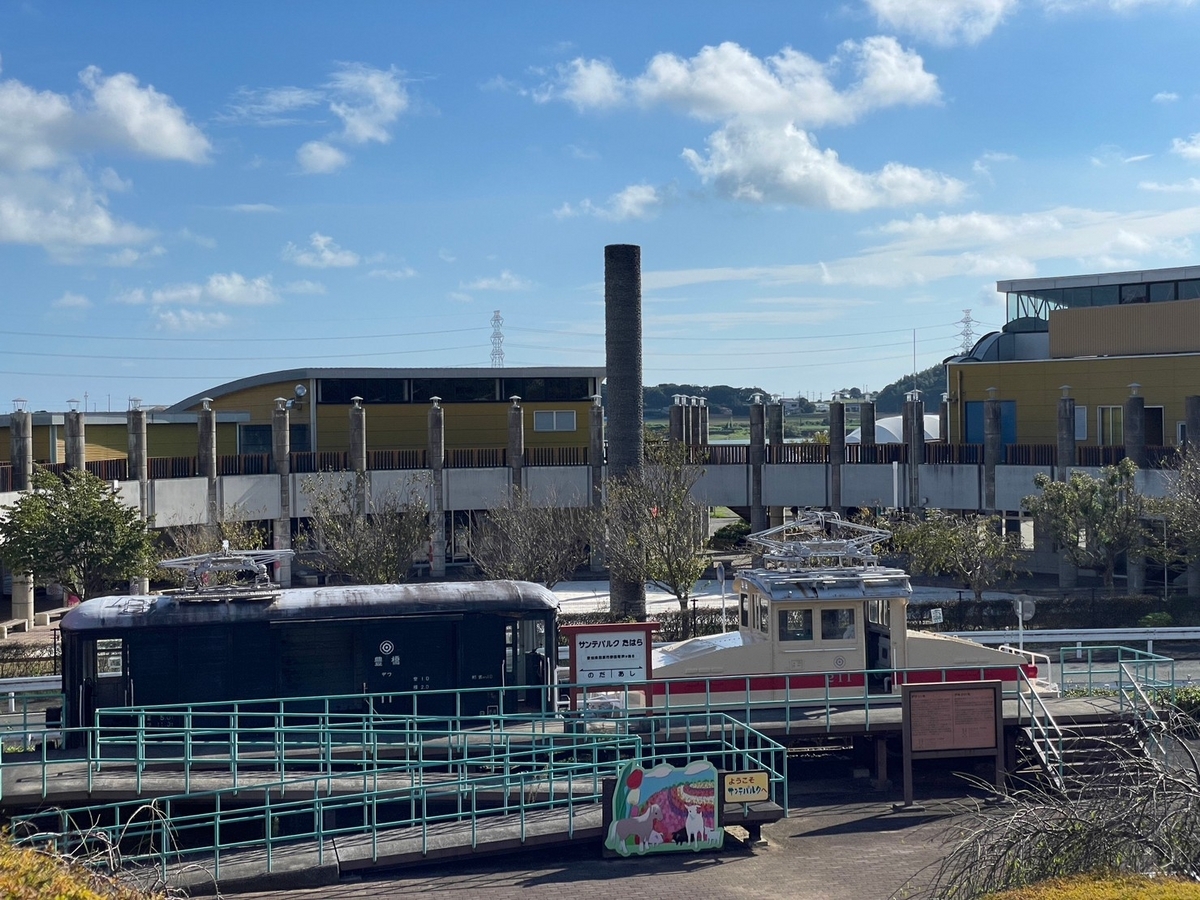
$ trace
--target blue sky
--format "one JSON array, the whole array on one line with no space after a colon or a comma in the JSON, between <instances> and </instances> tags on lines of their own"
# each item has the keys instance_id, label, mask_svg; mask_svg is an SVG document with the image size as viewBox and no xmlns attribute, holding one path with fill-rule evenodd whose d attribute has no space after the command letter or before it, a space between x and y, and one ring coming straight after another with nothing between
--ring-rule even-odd
<instances>
[{"instance_id":1,"label":"blue sky","mask_svg":"<svg viewBox=\"0 0 1200 900\"><path fill-rule=\"evenodd\" d=\"M505 365L603 365L603 245L642 245L646 382L758 385L772 392L817 396L845 386L877 389L913 368L928 366L959 350L965 308L978 336L1003 324L996 279L1195 264L1200 233L1200 82L1194 62L1200 3L1189 0L848 0L838 3L610 3L5 3L0 14L0 404L24 397L32 409L60 409L86 394L89 408L124 410L130 397L164 404L238 377L293 366L488 366L494 310L502 312Z\"/></svg>"}]
</instances>

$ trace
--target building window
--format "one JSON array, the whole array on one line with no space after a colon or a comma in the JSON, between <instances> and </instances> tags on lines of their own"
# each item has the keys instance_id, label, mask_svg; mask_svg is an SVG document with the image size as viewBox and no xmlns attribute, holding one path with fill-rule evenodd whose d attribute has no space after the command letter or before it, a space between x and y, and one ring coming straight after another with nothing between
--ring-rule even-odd
<instances>
[{"instance_id":1,"label":"building window","mask_svg":"<svg viewBox=\"0 0 1200 900\"><path fill-rule=\"evenodd\" d=\"M808 609L793 609L779 611L779 641L812 641L814 637L812 625L812 611Z\"/></svg>"},{"instance_id":2,"label":"building window","mask_svg":"<svg viewBox=\"0 0 1200 900\"><path fill-rule=\"evenodd\" d=\"M494 379L467 378L412 379L412 402L417 403L429 403L432 397L436 396L446 403L491 402L500 399L497 395L498 381Z\"/></svg>"},{"instance_id":3,"label":"building window","mask_svg":"<svg viewBox=\"0 0 1200 900\"><path fill-rule=\"evenodd\" d=\"M238 450L241 455L260 454L270 454L273 448L272 425L240 425L239 430L239 443Z\"/></svg>"},{"instance_id":4,"label":"building window","mask_svg":"<svg viewBox=\"0 0 1200 900\"><path fill-rule=\"evenodd\" d=\"M289 425L289 443L291 452L311 452L310 427L308 423L293 423Z\"/></svg>"},{"instance_id":5,"label":"building window","mask_svg":"<svg viewBox=\"0 0 1200 900\"><path fill-rule=\"evenodd\" d=\"M1176 426L1176 442L1178 446L1183 446L1187 440L1187 434L1186 421L1177 421Z\"/></svg>"},{"instance_id":6,"label":"building window","mask_svg":"<svg viewBox=\"0 0 1200 900\"><path fill-rule=\"evenodd\" d=\"M405 379L393 378L329 378L318 381L318 403L350 405L354 396L362 397L365 404L391 404L408 402L407 385Z\"/></svg>"},{"instance_id":7,"label":"building window","mask_svg":"<svg viewBox=\"0 0 1200 900\"><path fill-rule=\"evenodd\" d=\"M1097 410L1097 443L1102 446L1114 446L1122 444L1124 440L1123 427L1123 406L1099 406Z\"/></svg>"},{"instance_id":8,"label":"building window","mask_svg":"<svg viewBox=\"0 0 1200 900\"><path fill-rule=\"evenodd\" d=\"M1120 304L1126 304L1143 303L1147 302L1147 285L1143 284L1130 284L1128 285L1122 285L1120 289Z\"/></svg>"},{"instance_id":9,"label":"building window","mask_svg":"<svg viewBox=\"0 0 1200 900\"><path fill-rule=\"evenodd\" d=\"M550 377L548 378L504 378L502 384L502 398L506 399L514 395L519 396L524 402L545 402L584 401L589 399L589 379L585 377Z\"/></svg>"},{"instance_id":10,"label":"building window","mask_svg":"<svg viewBox=\"0 0 1200 900\"><path fill-rule=\"evenodd\" d=\"M1150 302L1163 302L1174 301L1176 298L1176 286L1174 282L1165 282L1161 283L1154 283L1149 285L1149 298Z\"/></svg>"},{"instance_id":11,"label":"building window","mask_svg":"<svg viewBox=\"0 0 1200 900\"><path fill-rule=\"evenodd\" d=\"M1178 281L1177 299L1181 300L1200 299L1200 280Z\"/></svg>"},{"instance_id":12,"label":"building window","mask_svg":"<svg viewBox=\"0 0 1200 900\"><path fill-rule=\"evenodd\" d=\"M1075 406L1075 441L1086 441L1088 436L1088 419L1086 406Z\"/></svg>"},{"instance_id":13,"label":"building window","mask_svg":"<svg viewBox=\"0 0 1200 900\"><path fill-rule=\"evenodd\" d=\"M569 411L534 411L534 432L576 432L576 412L568 410Z\"/></svg>"},{"instance_id":14,"label":"building window","mask_svg":"<svg viewBox=\"0 0 1200 900\"><path fill-rule=\"evenodd\" d=\"M821 633L823 641L854 640L856 636L855 627L855 612L853 608L840 608L836 609L826 609L821 611Z\"/></svg>"}]
</instances>

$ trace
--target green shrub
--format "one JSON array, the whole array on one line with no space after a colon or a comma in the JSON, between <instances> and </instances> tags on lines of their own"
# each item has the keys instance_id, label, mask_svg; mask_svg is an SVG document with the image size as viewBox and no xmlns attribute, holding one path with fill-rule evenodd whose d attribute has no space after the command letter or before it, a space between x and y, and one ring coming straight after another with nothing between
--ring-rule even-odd
<instances>
[{"instance_id":1,"label":"green shrub","mask_svg":"<svg viewBox=\"0 0 1200 900\"><path fill-rule=\"evenodd\" d=\"M746 536L750 533L750 525L740 518L739 520L722 527L711 536L710 545L714 550L732 550L744 545Z\"/></svg>"},{"instance_id":2,"label":"green shrub","mask_svg":"<svg viewBox=\"0 0 1200 900\"><path fill-rule=\"evenodd\" d=\"M1173 625L1173 618L1169 612L1153 612L1141 617L1138 621L1139 627L1146 628L1156 628L1169 627Z\"/></svg>"}]
</instances>

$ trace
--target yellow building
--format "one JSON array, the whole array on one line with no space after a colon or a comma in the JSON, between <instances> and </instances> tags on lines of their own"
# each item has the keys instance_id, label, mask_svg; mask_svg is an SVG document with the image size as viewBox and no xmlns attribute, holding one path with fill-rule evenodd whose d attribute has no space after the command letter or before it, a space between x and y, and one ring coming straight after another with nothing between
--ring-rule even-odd
<instances>
[{"instance_id":1,"label":"yellow building","mask_svg":"<svg viewBox=\"0 0 1200 900\"><path fill-rule=\"evenodd\" d=\"M983 337L969 353L946 361L950 443L983 443L983 404L992 389L1001 406L1001 440L1003 444L1052 445L1058 440L1058 398L1069 395L1076 403L1075 439L1079 446L1118 446L1124 444L1123 404L1134 392L1144 397L1146 447L1178 445L1184 437L1184 397L1200 394L1200 267L1178 268L997 282L997 290L1007 295L1007 322L1002 330Z\"/></svg>"}]
</instances>

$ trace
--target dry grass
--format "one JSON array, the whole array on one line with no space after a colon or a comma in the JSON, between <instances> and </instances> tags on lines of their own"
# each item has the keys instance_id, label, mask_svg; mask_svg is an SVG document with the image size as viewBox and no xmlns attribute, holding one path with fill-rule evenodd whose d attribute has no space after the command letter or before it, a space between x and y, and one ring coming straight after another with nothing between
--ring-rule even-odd
<instances>
[{"instance_id":1,"label":"dry grass","mask_svg":"<svg viewBox=\"0 0 1200 900\"><path fill-rule=\"evenodd\" d=\"M0 896L10 900L149 900L165 896L160 894L138 890L109 877L96 873L77 861L39 850L13 846L5 836L0 838Z\"/></svg>"},{"instance_id":2,"label":"dry grass","mask_svg":"<svg viewBox=\"0 0 1200 900\"><path fill-rule=\"evenodd\" d=\"M1128 876L1105 878L1088 876L1054 880L989 896L985 900L1200 900L1200 884L1183 880Z\"/></svg>"}]
</instances>

